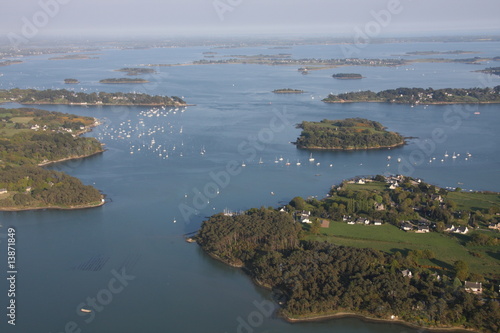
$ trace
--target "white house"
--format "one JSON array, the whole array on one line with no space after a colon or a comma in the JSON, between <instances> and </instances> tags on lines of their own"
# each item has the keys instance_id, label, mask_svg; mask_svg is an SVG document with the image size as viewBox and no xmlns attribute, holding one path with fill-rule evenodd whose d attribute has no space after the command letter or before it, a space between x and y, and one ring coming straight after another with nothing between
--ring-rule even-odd
<instances>
[{"instance_id":1,"label":"white house","mask_svg":"<svg viewBox=\"0 0 500 333\"><path fill-rule=\"evenodd\" d=\"M482 293L482 284L478 282L474 282L466 281L465 282L464 286L466 291L471 293L478 294Z\"/></svg>"},{"instance_id":2,"label":"white house","mask_svg":"<svg viewBox=\"0 0 500 333\"><path fill-rule=\"evenodd\" d=\"M410 270L406 269L407 270L404 270L401 272L403 276L403 277L407 277L411 278L412 276L412 272Z\"/></svg>"}]
</instances>

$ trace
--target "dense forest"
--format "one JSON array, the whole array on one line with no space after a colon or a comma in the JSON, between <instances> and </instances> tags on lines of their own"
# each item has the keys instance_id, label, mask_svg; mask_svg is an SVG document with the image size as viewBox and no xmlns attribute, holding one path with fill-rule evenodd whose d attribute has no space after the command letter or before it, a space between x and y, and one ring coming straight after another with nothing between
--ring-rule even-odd
<instances>
[{"instance_id":1,"label":"dense forest","mask_svg":"<svg viewBox=\"0 0 500 333\"><path fill-rule=\"evenodd\" d=\"M10 196L0 199L0 208L20 208L29 207L31 208L42 207L46 208L55 206L59 208L72 207L83 205L88 206L101 204L102 195L98 190L91 186L85 186L76 178L60 172L48 170L34 166L21 166L17 167L5 167L0 172L0 188L5 189L14 194Z\"/></svg>"},{"instance_id":2,"label":"dense forest","mask_svg":"<svg viewBox=\"0 0 500 333\"><path fill-rule=\"evenodd\" d=\"M312 241L300 241L300 223L294 222L286 212L278 212L272 209L261 208L250 210L240 215L226 216L222 214L214 215L204 222L197 236L197 241L205 251L230 264L240 263L251 276L260 284L273 289L279 296L281 306L280 313L286 317L300 319L344 312L361 314L373 318L395 318L421 326L430 327L444 327L455 326L475 329L486 332L497 332L500 328L500 306L496 300L478 296L467 292L456 277L457 272L451 272L443 277L430 270L415 266L413 260L400 252L389 254L370 249L360 249ZM413 272L412 278L401 273L408 269ZM489 295L499 297L492 290ZM494 286L484 286L493 290Z\"/></svg>"},{"instance_id":3,"label":"dense forest","mask_svg":"<svg viewBox=\"0 0 500 333\"><path fill-rule=\"evenodd\" d=\"M65 89L57 90L52 90L16 89L7 90L0 90L0 102L17 102L23 104L76 104L99 105L166 105L179 106L186 105L186 102L176 96L169 97L167 96L149 95L141 93L124 93L120 92L110 93L103 92L95 93L87 93L70 91Z\"/></svg>"},{"instance_id":4,"label":"dense forest","mask_svg":"<svg viewBox=\"0 0 500 333\"><path fill-rule=\"evenodd\" d=\"M331 94L322 101L329 103L350 102L384 102L391 103L414 104L469 103L500 103L500 85L493 88L458 88L434 89L430 88L426 89L420 88L400 88L381 91L377 93L370 91L351 92L335 95Z\"/></svg>"},{"instance_id":5,"label":"dense forest","mask_svg":"<svg viewBox=\"0 0 500 333\"><path fill-rule=\"evenodd\" d=\"M384 127L378 122L360 118L349 118L344 120L323 120L319 122L310 122L304 121L297 126L302 129L301 135L296 142L297 148L310 149L335 149L339 150L362 149L367 149L392 147L404 144L404 138L398 133L386 131Z\"/></svg>"},{"instance_id":6,"label":"dense forest","mask_svg":"<svg viewBox=\"0 0 500 333\"><path fill-rule=\"evenodd\" d=\"M14 135L8 139L0 139L0 165L35 165L57 160L91 155L102 151L101 145L95 138L75 137L68 133L25 132Z\"/></svg>"},{"instance_id":7,"label":"dense forest","mask_svg":"<svg viewBox=\"0 0 500 333\"><path fill-rule=\"evenodd\" d=\"M338 74L333 74L332 77L338 79L361 79L363 78L361 74L355 73L336 73Z\"/></svg>"},{"instance_id":8,"label":"dense forest","mask_svg":"<svg viewBox=\"0 0 500 333\"><path fill-rule=\"evenodd\" d=\"M61 173L55 173L42 169L38 165L64 159L78 158L92 155L103 151L101 144L94 138L81 137L77 135L90 129L97 122L94 118L28 108L0 109L0 189L7 191L0 195L1 207L21 209L26 207L69 206L94 205L101 202L101 195L98 190L90 186L85 186L77 179Z\"/></svg>"}]
</instances>

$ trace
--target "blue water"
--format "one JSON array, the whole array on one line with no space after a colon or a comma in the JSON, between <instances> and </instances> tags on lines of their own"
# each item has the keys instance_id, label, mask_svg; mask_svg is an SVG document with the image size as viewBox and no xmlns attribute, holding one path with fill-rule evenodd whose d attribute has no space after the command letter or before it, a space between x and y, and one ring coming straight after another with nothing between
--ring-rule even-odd
<instances>
[{"instance_id":1,"label":"blue water","mask_svg":"<svg viewBox=\"0 0 500 333\"><path fill-rule=\"evenodd\" d=\"M500 105L460 106L419 106L376 104L325 104L320 101L329 93L370 89L376 91L403 86L432 88L490 86L500 84L499 79L471 71L495 65L433 64L420 63L396 68L359 67L317 71L302 76L295 66L281 67L249 65L159 67L158 74L142 76L151 82L143 85L101 85L99 79L125 75L112 70L148 63L183 63L203 58L204 51L214 51L224 54L292 53L294 57L342 58L339 46L296 46L289 50L270 50L266 48L225 49L195 48L133 50L102 50L97 59L53 61L44 56L24 58L25 63L1 68L0 88L62 88L89 91L129 91L182 96L193 106L155 111L144 107L109 107L43 106L47 109L97 117L104 123L87 135L99 138L108 148L104 154L81 160L57 164L50 168L66 172L103 191L110 202L101 208L78 211L51 211L0 213L1 233L9 226L16 227L18 269L17 324L14 328L1 321L2 332L63 332L66 325L75 325L84 332L246 332L249 326L254 332L415 332L398 325L366 323L357 319L345 319L315 323L288 324L256 306L270 299L269 292L254 285L243 272L212 260L195 245L184 242L183 234L197 230L204 218L227 208L234 211L263 206L278 206L298 195L323 197L332 185L357 175L404 173L444 187L499 191L500 137L497 126L500 122ZM292 143L301 131L293 126L303 120L340 119L346 117L363 117L379 121L392 130L412 138L405 147L389 150L349 152L314 152L315 163L308 162L309 152L296 149ZM401 56L407 51L450 50L480 50L479 56L497 56L499 43L399 44L369 45L359 57L367 58ZM88 298L97 298L102 306L93 318L76 310ZM339 81L331 78L331 73L340 72L361 72L366 79L353 81ZM271 90L287 87L306 90L303 95L274 95ZM123 269L130 277L118 292L115 275ZM6 293L4 258L2 254L0 296ZM82 81L78 86L63 85L62 80L72 77ZM5 252L5 240L0 238L1 253Z\"/></svg>"}]
</instances>

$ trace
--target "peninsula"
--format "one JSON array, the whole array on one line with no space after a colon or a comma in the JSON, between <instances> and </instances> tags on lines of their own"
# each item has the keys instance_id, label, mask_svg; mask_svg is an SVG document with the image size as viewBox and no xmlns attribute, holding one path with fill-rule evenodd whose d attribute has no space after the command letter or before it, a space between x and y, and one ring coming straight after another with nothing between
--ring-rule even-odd
<instances>
[{"instance_id":1,"label":"peninsula","mask_svg":"<svg viewBox=\"0 0 500 333\"><path fill-rule=\"evenodd\" d=\"M487 74L495 75L500 76L500 67L491 67L476 71L474 72L479 72Z\"/></svg>"},{"instance_id":2,"label":"peninsula","mask_svg":"<svg viewBox=\"0 0 500 333\"><path fill-rule=\"evenodd\" d=\"M397 147L405 144L404 137L397 133L387 131L383 125L377 122L361 118L350 118L342 120L323 120L319 122L310 122L304 121L296 127L303 129L302 132L296 142L297 147L303 149L349 150L368 149L377 149Z\"/></svg>"},{"instance_id":3,"label":"peninsula","mask_svg":"<svg viewBox=\"0 0 500 333\"><path fill-rule=\"evenodd\" d=\"M44 169L40 167L58 161L83 158L104 152L102 146L96 139L78 136L88 131L99 124L97 120L93 118L29 108L11 109L0 109L0 210L9 211L41 209L75 209L101 206L104 202L103 197L98 190L90 186L85 186L80 180L63 173Z\"/></svg>"},{"instance_id":4,"label":"peninsula","mask_svg":"<svg viewBox=\"0 0 500 333\"><path fill-rule=\"evenodd\" d=\"M151 95L140 93L123 93L119 92L113 93L102 92L94 93L90 93L76 92L64 89L58 90L51 90L17 89L7 90L0 90L0 103L11 102L15 102L26 105L39 105L43 104L58 105L111 105L132 106L136 105L147 106L187 106L186 102L177 96L170 97L166 96Z\"/></svg>"},{"instance_id":5,"label":"peninsula","mask_svg":"<svg viewBox=\"0 0 500 333\"><path fill-rule=\"evenodd\" d=\"M410 104L414 105L419 104L454 104L465 103L469 104L484 103L500 103L500 85L493 88L455 88L435 89L429 88L425 89L421 88L400 88L381 91L377 93L370 91L366 91L352 92L335 95L330 93L322 102L331 103L362 102L374 102L391 103Z\"/></svg>"},{"instance_id":6,"label":"peninsula","mask_svg":"<svg viewBox=\"0 0 500 333\"><path fill-rule=\"evenodd\" d=\"M234 267L243 267L256 283L273 291L274 298L279 300L279 314L289 321L302 321L351 316L362 316L366 318L430 328L449 329L466 329L484 332L497 332L500 321L500 308L495 299L499 262L498 258L488 255L491 246L499 246L499 235L486 232L488 219L500 225L494 213L500 211L498 192L483 200L486 207L475 213L466 200L487 195L480 193L463 193L472 197L460 201L450 195L461 192L451 192L409 177L380 175L375 177L354 179L332 187L329 197L322 200L293 198L288 205L278 209L256 208L237 214L227 212L214 215L204 222L195 238L197 242L210 256ZM470 234L458 234L468 223L469 212L476 217L484 215L485 221L479 222ZM396 182L398 190L391 189ZM447 226L444 221L455 227Z\"/></svg>"}]
</instances>

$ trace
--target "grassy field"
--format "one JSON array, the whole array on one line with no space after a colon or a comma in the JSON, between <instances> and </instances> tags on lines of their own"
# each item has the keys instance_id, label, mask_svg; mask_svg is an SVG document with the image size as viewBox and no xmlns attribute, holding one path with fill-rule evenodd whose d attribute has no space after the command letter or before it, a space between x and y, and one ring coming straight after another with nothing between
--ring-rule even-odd
<instances>
[{"instance_id":1,"label":"grassy field","mask_svg":"<svg viewBox=\"0 0 500 333\"><path fill-rule=\"evenodd\" d=\"M346 184L346 189L349 189L355 191L363 190L374 191L379 191L381 192L387 189L388 185L387 183L383 182L374 181L372 182L368 182L364 184Z\"/></svg>"},{"instance_id":2,"label":"grassy field","mask_svg":"<svg viewBox=\"0 0 500 333\"><path fill-rule=\"evenodd\" d=\"M390 224L385 224L381 226L367 225L350 225L339 222L330 222L330 228L321 228L321 234L317 236L309 235L308 239L331 242L340 245L364 248L372 248L391 253L398 251L405 253L409 251L418 249L422 250L429 249L437 255L435 259L422 261L420 264L438 266L450 269L455 261L462 260L468 264L471 272L476 272L485 276L500 275L500 253L498 247L466 247L461 244L470 237L462 235L458 237L434 232L423 234L405 232ZM476 257L470 253L475 251Z\"/></svg>"},{"instance_id":3,"label":"grassy field","mask_svg":"<svg viewBox=\"0 0 500 333\"><path fill-rule=\"evenodd\" d=\"M500 207L500 193L479 193L457 192L449 192L447 196L450 199L456 202L459 208L469 210L473 210L488 209L493 206L494 207Z\"/></svg>"}]
</instances>

